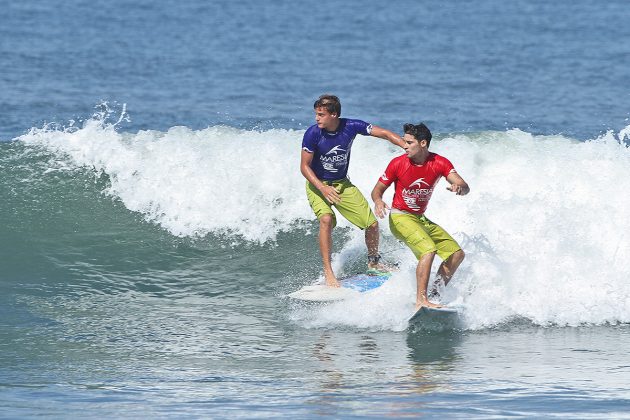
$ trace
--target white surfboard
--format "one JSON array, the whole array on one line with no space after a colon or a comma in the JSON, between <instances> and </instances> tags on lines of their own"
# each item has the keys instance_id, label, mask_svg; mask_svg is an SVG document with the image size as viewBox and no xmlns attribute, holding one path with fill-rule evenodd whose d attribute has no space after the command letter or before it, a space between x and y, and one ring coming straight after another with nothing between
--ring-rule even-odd
<instances>
[{"instance_id":1,"label":"white surfboard","mask_svg":"<svg viewBox=\"0 0 630 420\"><path fill-rule=\"evenodd\" d=\"M364 273L359 273L340 280L341 287L330 287L323 284L318 284L305 286L299 290L289 294L287 296L294 299L306 301L321 302L329 302L349 299L356 297L365 292L380 287L391 277L391 273L382 273L377 275L373 275Z\"/></svg>"}]
</instances>

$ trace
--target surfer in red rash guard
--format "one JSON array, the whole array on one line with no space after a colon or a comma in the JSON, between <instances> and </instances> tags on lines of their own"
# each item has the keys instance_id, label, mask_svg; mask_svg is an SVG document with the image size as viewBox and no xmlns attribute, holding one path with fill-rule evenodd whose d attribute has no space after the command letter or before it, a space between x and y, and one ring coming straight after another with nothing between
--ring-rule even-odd
<instances>
[{"instance_id":1,"label":"surfer in red rash guard","mask_svg":"<svg viewBox=\"0 0 630 420\"><path fill-rule=\"evenodd\" d=\"M395 192L389 218L390 228L395 237L404 242L419 260L416 270L417 289L416 310L423 306L436 307L441 306L428 300L427 290L431 267L436 253L443 261L437 273L436 285L442 282L447 285L463 260L465 255L458 243L442 228L428 219L424 214L434 189L440 179L444 176L450 185L448 189L458 195L466 195L470 190L469 186L456 171L449 160L428 150L432 135L424 123L418 125L404 124L405 154L393 159L377 182L371 194L375 207L375 214L382 219L389 206L382 200L383 194L391 184L395 182ZM437 286L433 289L437 294Z\"/></svg>"}]
</instances>

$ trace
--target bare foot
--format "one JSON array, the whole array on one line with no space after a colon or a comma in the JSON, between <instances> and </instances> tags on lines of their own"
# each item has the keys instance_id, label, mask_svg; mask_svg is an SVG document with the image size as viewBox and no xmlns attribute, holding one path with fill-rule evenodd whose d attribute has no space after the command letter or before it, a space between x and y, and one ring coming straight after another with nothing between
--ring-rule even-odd
<instances>
[{"instance_id":1,"label":"bare foot","mask_svg":"<svg viewBox=\"0 0 630 420\"><path fill-rule=\"evenodd\" d=\"M434 308L442 308L443 306L439 304L433 303L429 301L422 301L424 302L420 302L416 303L415 311L417 312L417 311L423 307Z\"/></svg>"},{"instance_id":2,"label":"bare foot","mask_svg":"<svg viewBox=\"0 0 630 420\"><path fill-rule=\"evenodd\" d=\"M341 286L340 285L337 279L333 273L325 273L325 281L327 286L330 287L334 287L338 288Z\"/></svg>"}]
</instances>

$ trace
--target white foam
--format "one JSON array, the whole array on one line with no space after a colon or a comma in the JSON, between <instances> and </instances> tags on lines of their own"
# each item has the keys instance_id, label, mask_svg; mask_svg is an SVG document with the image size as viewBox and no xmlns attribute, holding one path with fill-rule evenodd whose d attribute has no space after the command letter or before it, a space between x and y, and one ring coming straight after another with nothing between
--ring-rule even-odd
<instances>
[{"instance_id":1,"label":"white foam","mask_svg":"<svg viewBox=\"0 0 630 420\"><path fill-rule=\"evenodd\" d=\"M464 308L464 326L474 329L493 326L515 318L526 318L539 325L576 325L630 322L630 217L629 178L630 151L612 132L586 143L558 136L534 136L518 130L454 136L434 142L431 149L448 157L473 189L467 197L457 197L443 188L435 190L427 215L454 235L467 253L467 257L456 277L444 294L445 301ZM387 293L336 304L330 307L312 310L308 317L298 312L295 317L315 327L345 323L365 328L398 330L405 326L401 323L413 308L415 258L404 248L399 253L404 269L393 279L398 283ZM373 163L390 159L361 152L355 155L353 165L371 169ZM362 246L359 232L337 257L340 267L345 257ZM366 178L357 182L365 192L372 187ZM389 235L387 227L382 226L383 235Z\"/></svg>"},{"instance_id":2,"label":"white foam","mask_svg":"<svg viewBox=\"0 0 630 420\"><path fill-rule=\"evenodd\" d=\"M449 158L473 189L467 197L458 197L447 191L444 180L435 191L426 215L452 233L461 243L468 256L444 297L463 306L468 328L488 327L520 315L539 324L578 325L582 323L630 322L630 202L629 151L622 138L630 131L630 125L617 136L612 132L592 141L580 142L560 136L536 136L517 130L452 136L434 141L431 149ZM303 131L288 130L250 131L221 126L196 131L176 126L165 132L118 133L114 127L96 119L72 130L34 129L18 139L26 143L37 144L67 156L74 165L91 167L108 175L112 184L106 192L121 200L128 209L140 213L176 236L190 236L228 232L257 243L275 239L277 234L313 217L304 194L304 180L299 171L299 155ZM336 303L320 313L311 313L313 326L344 324L377 329L400 329L413 305L415 260L409 251L400 246L397 256L404 265L389 287L355 302ZM367 195L391 158L401 153L383 140L358 137L353 148L350 178ZM351 229L351 240L335 258L336 269L365 250L361 231ZM385 243L395 243L385 221L381 226ZM343 218L339 218L340 226L349 226ZM386 198L391 199L391 187Z\"/></svg>"},{"instance_id":3,"label":"white foam","mask_svg":"<svg viewBox=\"0 0 630 420\"><path fill-rule=\"evenodd\" d=\"M304 180L299 174L299 133L291 130L249 131L219 126L196 131L183 127L174 127L166 132L142 131L135 134L118 133L112 125L107 125L98 120L89 120L82 129L65 131L61 130L34 129L19 139L26 143L42 145L50 149L69 156L76 165L91 167L110 176L111 185L106 192L121 200L128 209L142 214L176 236L202 236L209 232L242 235L246 240L260 242L274 239L278 232L290 229L293 223L311 217L311 211L304 199Z\"/></svg>"}]
</instances>

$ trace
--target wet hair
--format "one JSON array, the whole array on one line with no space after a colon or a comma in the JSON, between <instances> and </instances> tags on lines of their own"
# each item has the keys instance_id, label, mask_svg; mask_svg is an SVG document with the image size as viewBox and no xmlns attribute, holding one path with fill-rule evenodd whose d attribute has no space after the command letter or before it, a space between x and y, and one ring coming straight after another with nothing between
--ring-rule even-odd
<instances>
[{"instance_id":1,"label":"wet hair","mask_svg":"<svg viewBox=\"0 0 630 420\"><path fill-rule=\"evenodd\" d=\"M426 140L427 144L427 148L429 146L432 138L431 132L425 124L421 123L416 125L409 123L403 125L403 129L404 133L412 135L417 141Z\"/></svg>"},{"instance_id":2,"label":"wet hair","mask_svg":"<svg viewBox=\"0 0 630 420\"><path fill-rule=\"evenodd\" d=\"M314 109L320 108L322 107L326 109L330 114L335 114L339 117L341 113L341 104L338 97L333 95L328 94L324 94L317 99L314 104Z\"/></svg>"}]
</instances>

